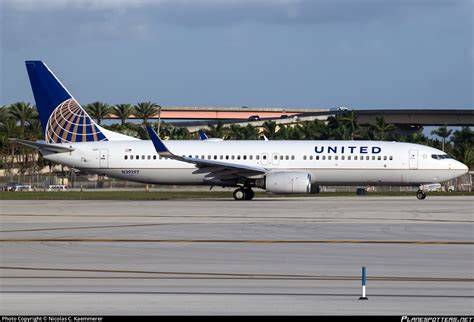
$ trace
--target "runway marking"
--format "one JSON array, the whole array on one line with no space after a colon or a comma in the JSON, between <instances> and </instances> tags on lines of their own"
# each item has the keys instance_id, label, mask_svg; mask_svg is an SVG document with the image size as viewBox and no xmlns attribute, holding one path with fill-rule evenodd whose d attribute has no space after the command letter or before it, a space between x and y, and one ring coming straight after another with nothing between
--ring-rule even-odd
<instances>
[{"instance_id":1,"label":"runway marking","mask_svg":"<svg viewBox=\"0 0 474 322\"><path fill-rule=\"evenodd\" d=\"M151 223L149 224L135 224L117 225L113 225L91 226L69 227L44 228L30 229L7 230L0 230L0 233L21 232L44 231L67 230L93 229L108 228L118 228L141 227L152 226L171 225L167 223Z\"/></svg>"},{"instance_id":2,"label":"runway marking","mask_svg":"<svg viewBox=\"0 0 474 322\"><path fill-rule=\"evenodd\" d=\"M231 273L209 272L188 272L156 271L127 270L113 269L88 269L32 267L0 266L0 269L7 270L42 271L70 272L93 273L111 273L155 275L165 275L167 279L182 279L183 277L189 279L283 279L325 280L331 281L338 280L360 280L360 276L344 276L289 274L247 273ZM474 278L467 278L461 277L457 278L443 277L418 277L396 276L373 276L367 278L372 281L380 281L431 282L455 282L470 283L474 282ZM78 278L84 279L91 278L97 279L102 278L115 278L119 279L124 278L151 278L149 277L121 276L112 277L108 276L96 276L66 277L45 276L36 278ZM26 277L10 276L9 278L35 278L27 276ZM159 276L153 278L163 278Z\"/></svg>"},{"instance_id":3,"label":"runway marking","mask_svg":"<svg viewBox=\"0 0 474 322\"><path fill-rule=\"evenodd\" d=\"M138 295L142 294L149 295L214 295L223 296L221 295L235 296L312 296L339 297L350 297L352 298L360 296L360 294L350 293L345 294L337 293L281 293L259 292L189 292L157 291L43 291L39 290L23 291L16 291L2 290L2 293L9 294L118 294L123 295L127 294L132 295ZM473 297L469 295L424 294L371 294L370 297L399 297L420 298L424 297L429 298L463 298L472 299Z\"/></svg>"},{"instance_id":4,"label":"runway marking","mask_svg":"<svg viewBox=\"0 0 474 322\"><path fill-rule=\"evenodd\" d=\"M403 240L235 240L201 239L124 239L84 238L41 238L19 239L12 238L14 239L0 239L0 243L6 243L17 242L21 243L38 242L61 242L84 243L231 243L254 244L397 244L420 245L474 245L474 241L425 241Z\"/></svg>"}]
</instances>

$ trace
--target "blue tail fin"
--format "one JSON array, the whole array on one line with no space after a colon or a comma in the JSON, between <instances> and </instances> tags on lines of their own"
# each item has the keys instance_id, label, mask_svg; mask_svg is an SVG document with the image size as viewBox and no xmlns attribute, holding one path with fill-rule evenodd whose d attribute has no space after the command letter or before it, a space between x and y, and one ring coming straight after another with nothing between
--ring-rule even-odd
<instances>
[{"instance_id":1,"label":"blue tail fin","mask_svg":"<svg viewBox=\"0 0 474 322\"><path fill-rule=\"evenodd\" d=\"M103 129L96 124L76 100L72 96L45 64L41 61L26 61L26 66L37 107L40 119L44 132L46 142L51 143L85 142L96 141L108 141L107 137L103 134Z\"/></svg>"}]
</instances>

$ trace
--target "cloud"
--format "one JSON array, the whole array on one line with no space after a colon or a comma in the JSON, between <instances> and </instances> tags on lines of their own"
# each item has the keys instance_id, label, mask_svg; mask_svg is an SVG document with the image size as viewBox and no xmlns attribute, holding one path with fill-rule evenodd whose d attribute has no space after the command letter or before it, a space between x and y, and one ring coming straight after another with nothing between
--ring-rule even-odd
<instances>
[{"instance_id":1,"label":"cloud","mask_svg":"<svg viewBox=\"0 0 474 322\"><path fill-rule=\"evenodd\" d=\"M392 0L388 1L372 0L2 0L1 7L2 15L0 24L3 47L10 48L48 41L61 42L66 39L70 42L79 41L115 41L120 38L129 39L153 37L167 26L176 26L186 28L201 28L205 27L224 28L245 24L300 25L368 23L375 21L386 23L398 21L407 15L412 15L443 6L471 5L470 0L445 1L441 0Z\"/></svg>"}]
</instances>

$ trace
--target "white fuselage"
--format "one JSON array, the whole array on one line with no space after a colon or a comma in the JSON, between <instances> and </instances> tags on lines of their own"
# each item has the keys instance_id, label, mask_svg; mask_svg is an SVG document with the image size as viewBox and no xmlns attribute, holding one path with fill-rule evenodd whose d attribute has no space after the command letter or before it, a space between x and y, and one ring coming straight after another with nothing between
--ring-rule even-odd
<instances>
[{"instance_id":1,"label":"white fuselage","mask_svg":"<svg viewBox=\"0 0 474 322\"><path fill-rule=\"evenodd\" d=\"M270 171L300 171L310 173L312 184L335 185L416 185L443 182L457 177L467 172L467 166L451 158L438 159L432 155L446 155L442 151L422 145L406 143L371 141L221 141L207 140L193 141L165 141L167 146L174 154L184 156L266 168ZM193 164L159 157L151 141L128 141L89 142L63 144L75 150L71 152L45 154L45 158L90 173L102 174L116 178L144 183L181 185L216 184Z\"/></svg>"}]
</instances>

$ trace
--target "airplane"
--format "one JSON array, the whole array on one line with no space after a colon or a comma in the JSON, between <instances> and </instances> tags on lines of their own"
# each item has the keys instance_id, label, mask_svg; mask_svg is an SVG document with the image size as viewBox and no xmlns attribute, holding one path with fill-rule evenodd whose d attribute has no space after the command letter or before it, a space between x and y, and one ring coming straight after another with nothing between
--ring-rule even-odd
<instances>
[{"instance_id":1,"label":"airplane","mask_svg":"<svg viewBox=\"0 0 474 322\"><path fill-rule=\"evenodd\" d=\"M420 186L415 196L419 199L426 199L426 192L422 189L423 185L448 181L468 172L468 167L440 150L419 144L377 141L341 141L333 140L315 141L255 140L251 141L237 140L186 140L161 140L158 135L151 127L146 127L151 140L141 140L107 130L96 123L42 61L26 61L26 67L44 133L44 141L31 141L16 139L16 142L35 148L47 159L87 173L102 175L119 179L151 184L188 185L201 185L235 187L233 194L234 200L250 200L254 198L253 188L260 188L274 194L309 194L318 192L320 185L382 186L386 185L409 186Z\"/></svg>"}]
</instances>

